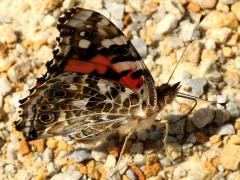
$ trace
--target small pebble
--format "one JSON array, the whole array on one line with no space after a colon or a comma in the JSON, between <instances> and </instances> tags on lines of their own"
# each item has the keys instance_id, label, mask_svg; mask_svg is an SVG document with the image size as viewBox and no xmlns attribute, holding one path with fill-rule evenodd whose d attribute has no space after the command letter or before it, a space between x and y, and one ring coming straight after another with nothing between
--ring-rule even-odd
<instances>
[{"instance_id":1,"label":"small pebble","mask_svg":"<svg viewBox=\"0 0 240 180\"><path fill-rule=\"evenodd\" d=\"M173 15L171 14L167 14L159 23L156 29L156 32L154 33L159 34L163 34L172 30L176 27L178 22L177 18Z\"/></svg>"},{"instance_id":2,"label":"small pebble","mask_svg":"<svg viewBox=\"0 0 240 180\"><path fill-rule=\"evenodd\" d=\"M105 166L109 168L115 167L115 166L117 162L116 158L112 155L108 155L106 159Z\"/></svg>"},{"instance_id":3,"label":"small pebble","mask_svg":"<svg viewBox=\"0 0 240 180\"><path fill-rule=\"evenodd\" d=\"M147 48L145 43L144 40L136 36L134 36L134 37L131 41L134 46L142 57L146 57L147 52Z\"/></svg>"},{"instance_id":4,"label":"small pebble","mask_svg":"<svg viewBox=\"0 0 240 180\"><path fill-rule=\"evenodd\" d=\"M174 169L173 173L174 177L178 178L182 178L186 176L187 176L187 171L180 166L178 167L175 169Z\"/></svg>"},{"instance_id":5,"label":"small pebble","mask_svg":"<svg viewBox=\"0 0 240 180\"><path fill-rule=\"evenodd\" d=\"M131 145L130 152L133 153L137 153L141 154L142 153L144 148L143 143L139 142L137 143L135 143Z\"/></svg>"},{"instance_id":6,"label":"small pebble","mask_svg":"<svg viewBox=\"0 0 240 180\"><path fill-rule=\"evenodd\" d=\"M105 5L106 9L108 10L113 18L120 20L123 18L124 10L124 6L123 4L107 1L106 0Z\"/></svg>"},{"instance_id":7,"label":"small pebble","mask_svg":"<svg viewBox=\"0 0 240 180\"><path fill-rule=\"evenodd\" d=\"M1 96L4 96L11 91L12 87L11 88L11 83L9 82L7 78L4 77L0 77L0 86L1 84L0 92Z\"/></svg>"},{"instance_id":8,"label":"small pebble","mask_svg":"<svg viewBox=\"0 0 240 180\"><path fill-rule=\"evenodd\" d=\"M76 162L81 162L87 160L91 158L91 150L87 149L80 148L80 149L75 150L75 151L68 156L68 157Z\"/></svg>"},{"instance_id":9,"label":"small pebble","mask_svg":"<svg viewBox=\"0 0 240 180\"><path fill-rule=\"evenodd\" d=\"M43 153L43 162L45 163L49 163L52 159L53 154L51 149L47 148L46 148Z\"/></svg>"},{"instance_id":10,"label":"small pebble","mask_svg":"<svg viewBox=\"0 0 240 180\"><path fill-rule=\"evenodd\" d=\"M83 175L79 172L77 171L73 171L71 172L64 172L57 174L56 174L50 179L53 180L79 180L82 176Z\"/></svg>"},{"instance_id":11,"label":"small pebble","mask_svg":"<svg viewBox=\"0 0 240 180\"><path fill-rule=\"evenodd\" d=\"M232 124L226 124L218 128L217 133L219 135L230 135L235 133L235 130Z\"/></svg>"},{"instance_id":12,"label":"small pebble","mask_svg":"<svg viewBox=\"0 0 240 180\"><path fill-rule=\"evenodd\" d=\"M214 110L206 108L204 108L197 110L190 118L190 119L193 123L195 127L200 128L202 128L209 124L213 121L215 114Z\"/></svg>"},{"instance_id":13,"label":"small pebble","mask_svg":"<svg viewBox=\"0 0 240 180\"><path fill-rule=\"evenodd\" d=\"M232 135L229 140L229 143L237 145L240 145L240 135Z\"/></svg>"},{"instance_id":14,"label":"small pebble","mask_svg":"<svg viewBox=\"0 0 240 180\"><path fill-rule=\"evenodd\" d=\"M145 164L146 160L144 155L142 154L136 154L133 159L134 163L139 166L141 166Z\"/></svg>"},{"instance_id":15,"label":"small pebble","mask_svg":"<svg viewBox=\"0 0 240 180\"><path fill-rule=\"evenodd\" d=\"M133 171L130 169L129 168L126 172L127 177L131 179L129 180L137 180L137 178Z\"/></svg>"}]
</instances>

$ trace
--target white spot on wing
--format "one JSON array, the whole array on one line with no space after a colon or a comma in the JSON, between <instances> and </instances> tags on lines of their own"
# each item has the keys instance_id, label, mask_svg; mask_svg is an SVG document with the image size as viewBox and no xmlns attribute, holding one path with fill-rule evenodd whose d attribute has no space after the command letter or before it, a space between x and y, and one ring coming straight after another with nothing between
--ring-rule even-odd
<instances>
[{"instance_id":1,"label":"white spot on wing","mask_svg":"<svg viewBox=\"0 0 240 180\"><path fill-rule=\"evenodd\" d=\"M118 45L122 45L127 44L127 41L126 41L124 36L119 36L117 37L116 37L112 39L105 39L101 41L101 45L106 48L108 48L112 45L116 45L114 44Z\"/></svg>"},{"instance_id":2,"label":"white spot on wing","mask_svg":"<svg viewBox=\"0 0 240 180\"><path fill-rule=\"evenodd\" d=\"M87 48L90 46L91 42L85 39L81 39L79 42L79 47L82 48L86 49Z\"/></svg>"}]
</instances>

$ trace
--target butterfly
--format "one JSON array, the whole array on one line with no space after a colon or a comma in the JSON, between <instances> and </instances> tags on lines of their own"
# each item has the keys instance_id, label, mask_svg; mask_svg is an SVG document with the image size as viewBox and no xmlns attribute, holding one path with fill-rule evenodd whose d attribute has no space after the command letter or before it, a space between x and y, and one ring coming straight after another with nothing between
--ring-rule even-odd
<instances>
[{"instance_id":1,"label":"butterfly","mask_svg":"<svg viewBox=\"0 0 240 180\"><path fill-rule=\"evenodd\" d=\"M59 135L67 135L82 140L89 140L103 137L114 132L118 132L121 134L128 134L132 132L136 132L151 126L157 115L163 108L167 104L171 103L174 99L180 87L180 83L176 83L170 86L168 83L156 87L152 76L137 51L132 44L118 28L104 16L94 11L76 7L65 11L59 18L57 26L60 34L57 40L58 46L53 50L53 58L46 65L47 71L42 77L37 79L36 85L30 91L30 95L20 101L19 119L15 124L16 129L22 132L26 140L32 140L51 137Z\"/></svg>"}]
</instances>

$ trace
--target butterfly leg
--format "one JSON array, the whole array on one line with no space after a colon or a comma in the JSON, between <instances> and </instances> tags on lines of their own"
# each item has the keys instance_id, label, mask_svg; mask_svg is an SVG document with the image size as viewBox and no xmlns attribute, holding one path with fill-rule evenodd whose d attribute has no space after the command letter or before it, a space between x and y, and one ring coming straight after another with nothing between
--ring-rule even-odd
<instances>
[{"instance_id":1,"label":"butterfly leg","mask_svg":"<svg viewBox=\"0 0 240 180\"><path fill-rule=\"evenodd\" d=\"M110 175L111 178L114 174L115 174L120 163L122 157L127 146L128 141L130 137L131 137L134 132L135 131L130 131L126 137L125 138L121 151L116 165L113 171Z\"/></svg>"},{"instance_id":2,"label":"butterfly leg","mask_svg":"<svg viewBox=\"0 0 240 180\"><path fill-rule=\"evenodd\" d=\"M171 154L168 150L167 144L167 140L169 129L169 124L168 120L161 120L160 122L165 125L165 131L163 141L165 152L168 158L173 162L173 159L171 158Z\"/></svg>"}]
</instances>

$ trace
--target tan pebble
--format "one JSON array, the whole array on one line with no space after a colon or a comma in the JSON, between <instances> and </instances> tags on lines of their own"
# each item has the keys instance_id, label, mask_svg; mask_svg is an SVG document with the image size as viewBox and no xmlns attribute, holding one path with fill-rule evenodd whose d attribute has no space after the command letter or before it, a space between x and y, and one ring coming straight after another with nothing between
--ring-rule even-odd
<instances>
[{"instance_id":1,"label":"tan pebble","mask_svg":"<svg viewBox=\"0 0 240 180\"><path fill-rule=\"evenodd\" d=\"M34 41L33 48L35 51L39 50L42 46L47 44L47 40L45 39L41 39L43 40L39 40L35 42Z\"/></svg>"},{"instance_id":2,"label":"tan pebble","mask_svg":"<svg viewBox=\"0 0 240 180\"><path fill-rule=\"evenodd\" d=\"M82 174L87 175L88 171L87 172L87 167L86 166L82 164L78 164L77 166L78 172L79 170Z\"/></svg>"},{"instance_id":3,"label":"tan pebble","mask_svg":"<svg viewBox=\"0 0 240 180\"><path fill-rule=\"evenodd\" d=\"M67 166L71 166L71 165L75 164L75 161L70 159L68 159L66 164Z\"/></svg>"},{"instance_id":4,"label":"tan pebble","mask_svg":"<svg viewBox=\"0 0 240 180\"><path fill-rule=\"evenodd\" d=\"M160 170L161 168L160 164L159 163L155 163L151 165L146 165L145 168L145 173L146 177L156 176Z\"/></svg>"},{"instance_id":5,"label":"tan pebble","mask_svg":"<svg viewBox=\"0 0 240 180\"><path fill-rule=\"evenodd\" d=\"M201 60L205 60L214 62L218 60L218 56L216 52L217 51L205 49L202 51L201 58Z\"/></svg>"},{"instance_id":6,"label":"tan pebble","mask_svg":"<svg viewBox=\"0 0 240 180\"><path fill-rule=\"evenodd\" d=\"M55 150L58 146L58 141L52 138L51 138L47 139L47 140L46 144L49 149Z\"/></svg>"},{"instance_id":7,"label":"tan pebble","mask_svg":"<svg viewBox=\"0 0 240 180\"><path fill-rule=\"evenodd\" d=\"M204 143L207 142L207 138L208 139L205 134L204 134L201 132L197 132L196 135L196 141L200 143Z\"/></svg>"},{"instance_id":8,"label":"tan pebble","mask_svg":"<svg viewBox=\"0 0 240 180\"><path fill-rule=\"evenodd\" d=\"M104 180L107 179L106 176L106 172L104 166L105 165L99 164L97 168L97 170L100 176L100 180Z\"/></svg>"},{"instance_id":9,"label":"tan pebble","mask_svg":"<svg viewBox=\"0 0 240 180\"><path fill-rule=\"evenodd\" d=\"M177 143L169 143L168 142L167 147L166 153L168 158L174 160L175 160L180 157L181 157L182 153L182 151L181 146ZM171 157L168 157L169 156Z\"/></svg>"},{"instance_id":10,"label":"tan pebble","mask_svg":"<svg viewBox=\"0 0 240 180\"><path fill-rule=\"evenodd\" d=\"M6 45L0 42L0 56L1 58L6 56L6 53L7 49ZM4 67L0 68L3 69L3 68ZM8 60L7 62L9 62Z\"/></svg>"},{"instance_id":11,"label":"tan pebble","mask_svg":"<svg viewBox=\"0 0 240 180\"><path fill-rule=\"evenodd\" d=\"M110 154L114 156L114 157L118 157L119 155L119 149L115 146L109 146L111 147L107 147L107 151L109 155Z\"/></svg>"},{"instance_id":12,"label":"tan pebble","mask_svg":"<svg viewBox=\"0 0 240 180\"><path fill-rule=\"evenodd\" d=\"M131 165L131 170L134 172L138 179L139 180L145 180L146 178L144 174L138 166L133 165L132 167Z\"/></svg>"},{"instance_id":13,"label":"tan pebble","mask_svg":"<svg viewBox=\"0 0 240 180\"><path fill-rule=\"evenodd\" d=\"M238 120L236 120L234 126L236 130L240 130L240 119Z\"/></svg>"},{"instance_id":14,"label":"tan pebble","mask_svg":"<svg viewBox=\"0 0 240 180\"><path fill-rule=\"evenodd\" d=\"M29 144L36 147L37 151L38 152L42 153L44 151L45 147L45 140L43 139L39 139L41 140L35 140L30 142Z\"/></svg>"},{"instance_id":15,"label":"tan pebble","mask_svg":"<svg viewBox=\"0 0 240 180\"><path fill-rule=\"evenodd\" d=\"M29 154L31 152L28 142L24 140L21 140L19 146L19 150L18 150L20 154L25 155Z\"/></svg>"},{"instance_id":16,"label":"tan pebble","mask_svg":"<svg viewBox=\"0 0 240 180\"><path fill-rule=\"evenodd\" d=\"M57 158L56 160L55 158L55 162L58 166L62 166L66 164L67 164L67 159L65 158Z\"/></svg>"},{"instance_id":17,"label":"tan pebble","mask_svg":"<svg viewBox=\"0 0 240 180\"><path fill-rule=\"evenodd\" d=\"M216 167L214 167L214 166L211 162L207 161L204 161L203 166L208 170L215 173L216 171Z\"/></svg>"},{"instance_id":18,"label":"tan pebble","mask_svg":"<svg viewBox=\"0 0 240 180\"><path fill-rule=\"evenodd\" d=\"M4 63L3 64L3 65L0 70L1 72L5 72L14 64L15 64L16 61L12 60L9 60ZM1 49L0 51L0 58L1 56ZM1 48L1 43L0 45L0 50Z\"/></svg>"},{"instance_id":19,"label":"tan pebble","mask_svg":"<svg viewBox=\"0 0 240 180\"><path fill-rule=\"evenodd\" d=\"M200 12L201 8L198 3L192 2L190 2L187 7L187 8L189 11L197 13Z\"/></svg>"},{"instance_id":20,"label":"tan pebble","mask_svg":"<svg viewBox=\"0 0 240 180\"><path fill-rule=\"evenodd\" d=\"M233 55L232 49L229 47L225 47L221 50L223 51L223 55L226 57L232 57Z\"/></svg>"},{"instance_id":21,"label":"tan pebble","mask_svg":"<svg viewBox=\"0 0 240 180\"><path fill-rule=\"evenodd\" d=\"M232 135L229 140L229 143L237 145L240 145L240 136L238 135Z\"/></svg>"},{"instance_id":22,"label":"tan pebble","mask_svg":"<svg viewBox=\"0 0 240 180\"><path fill-rule=\"evenodd\" d=\"M180 0L180 2L182 5L186 5L188 2L188 0Z\"/></svg>"},{"instance_id":23,"label":"tan pebble","mask_svg":"<svg viewBox=\"0 0 240 180\"><path fill-rule=\"evenodd\" d=\"M68 150L68 146L66 141L65 141L62 140L58 142L58 148L67 152Z\"/></svg>"},{"instance_id":24,"label":"tan pebble","mask_svg":"<svg viewBox=\"0 0 240 180\"><path fill-rule=\"evenodd\" d=\"M156 2L150 1L145 1L144 4L142 11L143 15L147 16L151 15L155 10L156 12L156 10L158 6Z\"/></svg>"},{"instance_id":25,"label":"tan pebble","mask_svg":"<svg viewBox=\"0 0 240 180\"><path fill-rule=\"evenodd\" d=\"M129 39L133 38L132 37L132 32L127 29L125 29L122 31L125 36Z\"/></svg>"},{"instance_id":26,"label":"tan pebble","mask_svg":"<svg viewBox=\"0 0 240 180\"><path fill-rule=\"evenodd\" d=\"M60 5L61 1L62 0L44 0L44 6L45 10L50 11L56 8Z\"/></svg>"},{"instance_id":27,"label":"tan pebble","mask_svg":"<svg viewBox=\"0 0 240 180\"><path fill-rule=\"evenodd\" d=\"M46 180L47 178L47 174L45 173L41 174L43 173L39 174L36 176L35 176L34 180Z\"/></svg>"},{"instance_id":28,"label":"tan pebble","mask_svg":"<svg viewBox=\"0 0 240 180\"><path fill-rule=\"evenodd\" d=\"M240 155L239 157L240 151L240 146L238 145L236 145L228 143L229 144L225 144L221 152L220 157L220 161L224 168L228 170L232 170L234 171L238 169L240 164Z\"/></svg>"},{"instance_id":29,"label":"tan pebble","mask_svg":"<svg viewBox=\"0 0 240 180\"><path fill-rule=\"evenodd\" d=\"M88 177L93 178L94 178L94 172L95 164L93 160L92 160L88 162L86 166L87 167L87 171Z\"/></svg>"},{"instance_id":30,"label":"tan pebble","mask_svg":"<svg viewBox=\"0 0 240 180\"><path fill-rule=\"evenodd\" d=\"M24 40L21 44L23 47L28 48L32 48L33 44L33 42L29 40Z\"/></svg>"},{"instance_id":31,"label":"tan pebble","mask_svg":"<svg viewBox=\"0 0 240 180\"><path fill-rule=\"evenodd\" d=\"M215 167L218 167L220 164L220 158L218 157L216 157L212 159L211 162Z\"/></svg>"},{"instance_id":32,"label":"tan pebble","mask_svg":"<svg viewBox=\"0 0 240 180\"><path fill-rule=\"evenodd\" d=\"M237 3L232 4L231 9L232 11L238 19L240 22L240 2L235 2Z\"/></svg>"},{"instance_id":33,"label":"tan pebble","mask_svg":"<svg viewBox=\"0 0 240 180\"><path fill-rule=\"evenodd\" d=\"M122 180L131 180L128 176L124 175L122 176Z\"/></svg>"},{"instance_id":34,"label":"tan pebble","mask_svg":"<svg viewBox=\"0 0 240 180\"><path fill-rule=\"evenodd\" d=\"M218 11L228 13L229 11L229 6L224 4L220 2L218 2L216 7L216 11L217 9Z\"/></svg>"},{"instance_id":35,"label":"tan pebble","mask_svg":"<svg viewBox=\"0 0 240 180\"><path fill-rule=\"evenodd\" d=\"M213 142L213 144L218 142L221 141L221 136L219 135L214 135L209 138L209 139L212 144Z\"/></svg>"}]
</instances>

